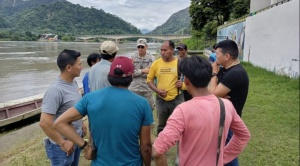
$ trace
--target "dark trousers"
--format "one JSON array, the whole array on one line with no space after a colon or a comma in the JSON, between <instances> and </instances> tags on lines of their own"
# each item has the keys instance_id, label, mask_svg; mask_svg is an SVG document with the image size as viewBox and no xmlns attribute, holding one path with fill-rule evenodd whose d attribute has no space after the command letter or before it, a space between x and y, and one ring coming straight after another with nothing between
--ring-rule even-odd
<instances>
[{"instance_id":1,"label":"dark trousers","mask_svg":"<svg viewBox=\"0 0 300 166\"><path fill-rule=\"evenodd\" d=\"M182 91L184 95L184 101L187 101L193 98L192 95L189 94L187 90L184 90Z\"/></svg>"},{"instance_id":2,"label":"dark trousers","mask_svg":"<svg viewBox=\"0 0 300 166\"><path fill-rule=\"evenodd\" d=\"M177 105L181 104L184 100L183 93L182 93L178 95L174 99L170 101L166 101L161 98L157 95L156 98L156 107L158 119L157 134L157 135L163 130L166 125L167 120L171 114L172 114L174 109L175 109Z\"/></svg>"}]
</instances>

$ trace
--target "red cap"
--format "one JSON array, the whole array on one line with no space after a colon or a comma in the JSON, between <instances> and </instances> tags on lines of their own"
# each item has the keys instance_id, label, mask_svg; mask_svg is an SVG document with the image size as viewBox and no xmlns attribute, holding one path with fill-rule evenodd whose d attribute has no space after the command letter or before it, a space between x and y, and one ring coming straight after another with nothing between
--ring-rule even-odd
<instances>
[{"instance_id":1,"label":"red cap","mask_svg":"<svg viewBox=\"0 0 300 166\"><path fill-rule=\"evenodd\" d=\"M126 57L122 56L116 56L111 65L109 75L113 76L114 77L125 77L132 76L134 72L134 68L133 61L130 59ZM119 74L115 72L115 68L116 69L118 68L119 70L120 68L123 73L124 74Z\"/></svg>"}]
</instances>

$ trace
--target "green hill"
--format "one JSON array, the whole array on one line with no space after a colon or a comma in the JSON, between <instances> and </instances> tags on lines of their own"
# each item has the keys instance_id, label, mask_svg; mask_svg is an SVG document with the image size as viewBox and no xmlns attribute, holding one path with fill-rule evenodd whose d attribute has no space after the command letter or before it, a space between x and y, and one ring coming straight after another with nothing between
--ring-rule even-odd
<instances>
[{"instance_id":1,"label":"green hill","mask_svg":"<svg viewBox=\"0 0 300 166\"><path fill-rule=\"evenodd\" d=\"M0 29L7 28L13 29L18 32L22 32L27 31L35 33L54 33L82 34L136 34L141 33L136 27L116 16L94 8L89 8L76 5L64 0L23 0L22 3L12 5L13 0L2 0L0 3L0 15Z\"/></svg>"},{"instance_id":2,"label":"green hill","mask_svg":"<svg viewBox=\"0 0 300 166\"><path fill-rule=\"evenodd\" d=\"M64 0L0 0L0 14L6 15L7 16L11 16L16 13L19 13L23 11L43 4L48 5L46 4L52 3L58 1L66 1Z\"/></svg>"},{"instance_id":3,"label":"green hill","mask_svg":"<svg viewBox=\"0 0 300 166\"><path fill-rule=\"evenodd\" d=\"M156 27L150 34L190 34L191 32L191 26L190 21L191 19L189 13L189 8L185 8L187 9L180 10L179 12L173 14L165 23L160 26Z\"/></svg>"}]
</instances>

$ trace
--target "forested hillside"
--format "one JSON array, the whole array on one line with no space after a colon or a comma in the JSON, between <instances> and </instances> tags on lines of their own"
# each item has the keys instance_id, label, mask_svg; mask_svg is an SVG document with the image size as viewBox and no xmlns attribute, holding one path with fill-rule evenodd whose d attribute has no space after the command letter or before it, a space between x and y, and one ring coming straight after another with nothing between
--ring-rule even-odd
<instances>
[{"instance_id":1,"label":"forested hillside","mask_svg":"<svg viewBox=\"0 0 300 166\"><path fill-rule=\"evenodd\" d=\"M89 8L76 5L64 0L36 0L16 1L15 5L13 0L0 0L0 31L4 31L10 29L19 32L24 32L28 31L34 33L56 33L63 34L65 33L73 35L84 34L123 34L127 33L134 34L141 33L138 29L129 23L116 16L94 8Z\"/></svg>"},{"instance_id":2,"label":"forested hillside","mask_svg":"<svg viewBox=\"0 0 300 166\"><path fill-rule=\"evenodd\" d=\"M11 16L16 13L19 13L23 11L43 4L46 5L50 3L52 3L58 1L66 1L64 0L0 0L0 14L6 15L7 16Z\"/></svg>"},{"instance_id":3,"label":"forested hillside","mask_svg":"<svg viewBox=\"0 0 300 166\"><path fill-rule=\"evenodd\" d=\"M152 31L151 34L190 34L191 32L191 27L190 20L191 20L189 12L189 8L185 8L187 9L179 10L181 11L175 13L163 24Z\"/></svg>"}]
</instances>

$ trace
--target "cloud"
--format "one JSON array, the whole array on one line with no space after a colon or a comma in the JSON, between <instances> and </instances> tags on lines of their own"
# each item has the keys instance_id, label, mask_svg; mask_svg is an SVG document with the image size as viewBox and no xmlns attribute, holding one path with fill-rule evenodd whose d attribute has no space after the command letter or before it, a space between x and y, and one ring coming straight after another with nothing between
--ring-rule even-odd
<instances>
[{"instance_id":1,"label":"cloud","mask_svg":"<svg viewBox=\"0 0 300 166\"><path fill-rule=\"evenodd\" d=\"M190 6L190 0L138 0L140 1L134 0L113 0L115 1L107 0L67 0L70 2L75 4L79 4L85 7L90 7L92 6L97 9L102 9L106 12L117 16L137 27L139 29L145 29L152 30L166 22L167 19L173 14L177 12Z\"/></svg>"}]
</instances>

